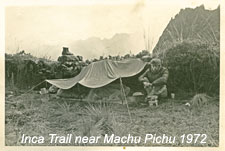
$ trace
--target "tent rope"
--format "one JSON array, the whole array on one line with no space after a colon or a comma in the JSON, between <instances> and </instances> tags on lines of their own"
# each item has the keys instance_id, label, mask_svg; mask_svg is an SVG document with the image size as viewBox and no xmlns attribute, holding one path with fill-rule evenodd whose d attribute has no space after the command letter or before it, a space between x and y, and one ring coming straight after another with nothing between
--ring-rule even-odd
<instances>
[{"instance_id":1,"label":"tent rope","mask_svg":"<svg viewBox=\"0 0 225 151\"><path fill-rule=\"evenodd\" d=\"M131 124L132 122L131 114L129 108L128 103L125 92L123 85L123 83L121 78L120 76L120 81L122 92L124 96L125 102L126 100L126 105L127 107L130 120Z\"/></svg>"},{"instance_id":2,"label":"tent rope","mask_svg":"<svg viewBox=\"0 0 225 151\"><path fill-rule=\"evenodd\" d=\"M23 93L24 94L25 94L31 91L38 86L47 81L45 81L45 80L41 82L34 86L29 90Z\"/></svg>"},{"instance_id":3,"label":"tent rope","mask_svg":"<svg viewBox=\"0 0 225 151\"><path fill-rule=\"evenodd\" d=\"M32 88L27 91L23 93L18 96L14 97L16 98L20 97L22 95L30 92L35 88L45 82L47 82L45 80L43 81L32 87Z\"/></svg>"}]
</instances>

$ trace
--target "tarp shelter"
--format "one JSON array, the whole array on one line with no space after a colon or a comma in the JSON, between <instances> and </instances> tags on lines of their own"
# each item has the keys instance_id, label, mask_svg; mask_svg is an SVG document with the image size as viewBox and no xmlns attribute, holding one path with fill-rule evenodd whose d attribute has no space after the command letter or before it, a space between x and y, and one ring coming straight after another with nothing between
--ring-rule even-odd
<instances>
[{"instance_id":1,"label":"tarp shelter","mask_svg":"<svg viewBox=\"0 0 225 151\"><path fill-rule=\"evenodd\" d=\"M63 89L69 89L76 85L78 83L86 87L91 88L97 88L102 87L114 81L119 78L129 77L133 76L137 74L143 70L146 64L146 63L139 59L125 59L127 60L117 61L107 60L103 60L96 62L94 62L90 64L86 67L76 76L72 78L66 79L61 79L45 80L49 83L56 86L57 87Z\"/></svg>"},{"instance_id":2,"label":"tarp shelter","mask_svg":"<svg viewBox=\"0 0 225 151\"><path fill-rule=\"evenodd\" d=\"M128 105L124 88L122 82L122 78L134 76L141 72L144 68L146 64L146 63L139 59L126 59L128 60L117 61L107 60L103 60L96 62L94 62L90 64L86 67L76 76L72 78L67 79L63 79L47 80L46 81L59 88L64 89L69 89L76 85L78 83L86 87L91 88L99 88L105 86L119 78L120 78L121 90L125 98L126 103L129 115L131 122L132 122L131 116ZM123 99L122 102L123 104Z\"/></svg>"}]
</instances>

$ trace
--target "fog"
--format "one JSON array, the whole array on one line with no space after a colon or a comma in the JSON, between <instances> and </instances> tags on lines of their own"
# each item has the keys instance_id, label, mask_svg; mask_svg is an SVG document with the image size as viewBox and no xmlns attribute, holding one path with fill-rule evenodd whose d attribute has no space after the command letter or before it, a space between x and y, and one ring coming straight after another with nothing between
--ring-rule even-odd
<instances>
[{"instance_id":1,"label":"fog","mask_svg":"<svg viewBox=\"0 0 225 151\"><path fill-rule=\"evenodd\" d=\"M164 29L167 25L172 17L179 13L180 9L188 7L194 8L204 3L206 9L215 9L219 4L217 0L175 0L168 2L168 0L142 0L140 1L134 1L127 3L106 3L96 3L86 4L82 3L70 5L47 5L49 6L41 5L25 6L21 5L15 6L10 6L6 7L5 16L5 31L6 53L15 53L22 50L33 55L40 57L50 57L56 59L61 54L61 50L63 46L71 47L77 40L85 40L91 37L98 37L102 39L111 39L115 34L122 33L131 34L135 39L135 44L137 45L131 52L135 54L144 49L146 49L145 45L146 41L150 41L151 47L150 45L149 52L153 49ZM70 49L75 55L82 55L86 58L95 57L104 53L97 50L92 54L88 51L83 52Z\"/></svg>"}]
</instances>

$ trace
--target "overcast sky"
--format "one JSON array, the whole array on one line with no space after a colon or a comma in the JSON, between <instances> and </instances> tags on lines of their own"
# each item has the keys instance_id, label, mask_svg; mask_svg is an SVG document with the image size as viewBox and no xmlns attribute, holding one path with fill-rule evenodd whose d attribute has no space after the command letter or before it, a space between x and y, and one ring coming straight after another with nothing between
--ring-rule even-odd
<instances>
[{"instance_id":1,"label":"overcast sky","mask_svg":"<svg viewBox=\"0 0 225 151\"><path fill-rule=\"evenodd\" d=\"M82 4L70 6L13 6L8 6L5 13L6 53L15 53L18 49L23 50L37 56L52 55L46 52L46 47L48 46L56 49L53 58L55 58L60 55L62 46L70 46L71 42L82 39L84 40L91 37L110 38L117 33L133 33L139 35L143 35L144 32L149 33L150 37L149 39L153 42L153 49L164 29L172 17L179 13L180 9L188 7L194 8L204 3L206 9L215 9L219 4L217 0L143 0L132 3L110 3L86 5L82 3ZM140 42L145 39L140 38Z\"/></svg>"}]
</instances>

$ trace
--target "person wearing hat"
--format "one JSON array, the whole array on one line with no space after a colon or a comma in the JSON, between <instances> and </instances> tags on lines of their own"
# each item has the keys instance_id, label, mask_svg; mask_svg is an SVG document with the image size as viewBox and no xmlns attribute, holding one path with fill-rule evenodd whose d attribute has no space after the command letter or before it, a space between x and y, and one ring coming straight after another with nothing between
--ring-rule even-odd
<instances>
[{"instance_id":1,"label":"person wearing hat","mask_svg":"<svg viewBox=\"0 0 225 151\"><path fill-rule=\"evenodd\" d=\"M149 63L150 65L148 69L139 77L139 81L142 82L147 93L147 97L145 98L149 98L152 96L158 96L159 98L163 98L167 97L167 88L166 86L169 74L168 70L164 67L163 68L162 63L160 59L156 58L153 58Z\"/></svg>"}]
</instances>

